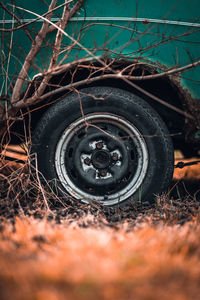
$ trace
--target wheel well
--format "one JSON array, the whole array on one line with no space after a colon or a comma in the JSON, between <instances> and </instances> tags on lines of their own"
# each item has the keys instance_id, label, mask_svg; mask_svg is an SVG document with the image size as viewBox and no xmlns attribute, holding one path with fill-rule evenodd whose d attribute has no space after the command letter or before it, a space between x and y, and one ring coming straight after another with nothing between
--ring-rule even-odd
<instances>
[{"instance_id":1,"label":"wheel well","mask_svg":"<svg viewBox=\"0 0 200 300\"><path fill-rule=\"evenodd\" d=\"M185 117L182 115L164 105L146 96L141 92L140 92L122 79L102 79L88 85L86 81L80 88L91 86L104 86L117 87L131 92L141 97L149 103L160 115L166 124L173 139L175 144L184 139ZM186 101L181 90L178 86L175 80L173 81L167 76L148 80L135 81L135 84L154 95L184 111L186 103ZM94 64L84 64L78 68L74 68L67 72L52 77L49 85L45 92L45 93L55 89L58 86L64 86L70 84L73 77L73 82L77 82L88 78L96 68L94 76L98 76L106 73L107 72L102 73L101 66ZM136 76L156 74L155 69L146 64L138 63L134 69L129 68L132 64L126 61L123 61L112 64L112 69L119 70L126 68L126 74L130 74ZM33 130L44 112L47 110L50 105L66 94L66 92L55 95L44 102L29 108L31 112L31 130ZM25 113L28 121L30 124L29 115L26 109ZM23 126L22 125L24 131L24 124Z\"/></svg>"}]
</instances>

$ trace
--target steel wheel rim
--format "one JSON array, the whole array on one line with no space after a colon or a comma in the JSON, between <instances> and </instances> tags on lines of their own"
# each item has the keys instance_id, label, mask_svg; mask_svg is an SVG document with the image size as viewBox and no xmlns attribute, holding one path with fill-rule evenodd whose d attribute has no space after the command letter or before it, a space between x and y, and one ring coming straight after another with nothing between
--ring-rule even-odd
<instances>
[{"instance_id":1,"label":"steel wheel rim","mask_svg":"<svg viewBox=\"0 0 200 300\"><path fill-rule=\"evenodd\" d=\"M141 186L147 173L149 161L149 156L147 146L145 141L138 129L134 125L124 118L118 115L99 112L101 113L95 113L89 114L82 118L78 119L69 125L62 134L56 148L55 155L55 167L58 178L61 184L68 193L76 199L88 203L94 200L103 203L105 206L120 203L128 198L136 192ZM75 184L73 179L69 175L69 170L66 166L66 152L74 135L85 127L86 122L91 126L97 126L94 124L99 124L104 122L107 124L114 124L115 127L123 128L124 132L129 133L129 138L134 145L137 152L137 166L133 175L131 174L132 177L126 186L119 191L108 195L95 195L85 191ZM87 175L89 172L87 168L84 171L84 164L82 158L80 158L81 163L83 174ZM115 136L112 138L110 133L108 133L109 138L115 140L119 138ZM106 180L101 176L96 181ZM96 162L94 169L100 167ZM108 153L108 148L104 148ZM106 160L105 167L108 164ZM107 153L104 157L108 157ZM117 169L114 165L113 169ZM130 148L127 145L126 148ZM120 150L118 154L119 157ZM120 165L118 166L120 170ZM98 173L99 169L97 169Z\"/></svg>"}]
</instances>

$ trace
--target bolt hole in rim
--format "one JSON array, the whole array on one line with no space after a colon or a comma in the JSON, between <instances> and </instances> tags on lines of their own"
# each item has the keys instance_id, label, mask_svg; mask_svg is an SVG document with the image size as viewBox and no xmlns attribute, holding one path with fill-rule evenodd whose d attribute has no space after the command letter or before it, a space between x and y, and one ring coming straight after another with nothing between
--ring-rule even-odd
<instances>
[{"instance_id":1,"label":"bolt hole in rim","mask_svg":"<svg viewBox=\"0 0 200 300\"><path fill-rule=\"evenodd\" d=\"M82 118L76 120L68 126L61 136L57 145L55 153L55 167L58 178L65 190L76 199L88 203L94 200L102 203L107 206L117 204L125 200L135 193L141 186L147 173L149 158L147 146L145 141L138 129L131 123L119 115L99 112L86 115ZM88 136L86 131L84 136L79 133L85 129L86 122L91 125L91 128L95 128L95 137L92 143L93 134ZM75 166L69 166L66 162L66 154L68 148L69 157L75 156L74 160L79 166L79 170L75 170ZM125 177L129 178L126 184L123 183L122 188L116 191L108 186L119 185L123 182ZM104 194L98 193L98 186L107 187L107 193ZM137 160L133 173L129 164L133 158ZM106 132L99 128L98 130L98 124L107 123ZM78 145L72 142L75 136L80 136ZM119 173L124 166L125 171L120 178ZM74 179L70 174L70 167L75 175ZM85 139L87 143L88 137L88 148L85 150ZM79 182L83 182L89 178L84 184L84 189ZM81 142L84 146L78 153L78 148L81 148ZM75 177L78 177L78 183L75 182ZM113 143L114 150L109 146ZM121 136L124 134L128 139ZM73 154L73 149L76 154ZM109 133L109 126L111 130ZM86 164L86 158L88 161Z\"/></svg>"}]
</instances>

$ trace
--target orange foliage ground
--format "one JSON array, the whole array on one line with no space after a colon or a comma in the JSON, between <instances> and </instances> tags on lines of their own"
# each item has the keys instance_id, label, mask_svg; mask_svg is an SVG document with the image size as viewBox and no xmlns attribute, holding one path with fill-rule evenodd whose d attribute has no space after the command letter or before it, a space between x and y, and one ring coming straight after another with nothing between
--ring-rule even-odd
<instances>
[{"instance_id":1,"label":"orange foliage ground","mask_svg":"<svg viewBox=\"0 0 200 300\"><path fill-rule=\"evenodd\" d=\"M174 175L174 179L176 179L176 180L184 178L186 181L187 179L192 180L190 179L200 180L200 164L196 164L196 165L189 166L182 169L175 169ZM185 159L183 160L180 161L188 162L196 160L197 159ZM175 161L177 162L180 160ZM200 187L200 184L199 185Z\"/></svg>"},{"instance_id":2,"label":"orange foliage ground","mask_svg":"<svg viewBox=\"0 0 200 300\"><path fill-rule=\"evenodd\" d=\"M170 219L170 224L161 220L156 223L152 222L152 217L150 213L141 222L141 215L136 220L133 227L126 220L115 226L109 226L107 219L98 224L94 222L94 216L89 213L83 217L85 224L94 224L86 228L80 227L80 223L75 219L71 222L63 220L60 225L53 221L49 222L46 217L40 220L25 216L17 217L12 221L5 221L0 226L0 300L64 300L68 299L81 300L105 299L122 300L172 300L200 300L200 228L199 209L183 226ZM174 178L177 180L191 177L196 180L200 179L200 166L196 166L181 170L176 170Z\"/></svg>"},{"instance_id":3,"label":"orange foliage ground","mask_svg":"<svg viewBox=\"0 0 200 300\"><path fill-rule=\"evenodd\" d=\"M171 299L184 300L191 299L198 300L200 293L200 225L197 220L187 223L183 226L165 226L161 224L156 227L147 222L138 224L133 231L127 232L125 223L119 230L108 228L80 228L75 223L70 225L64 224L60 225L52 224L45 220L39 221L29 218L16 218L15 231L11 224L6 226L1 234L0 247L1 251L0 262L1 267L0 272L1 299L14 299L25 300L34 299L38 300L83 299L131 299L135 300L140 299L150 300Z\"/></svg>"}]
</instances>

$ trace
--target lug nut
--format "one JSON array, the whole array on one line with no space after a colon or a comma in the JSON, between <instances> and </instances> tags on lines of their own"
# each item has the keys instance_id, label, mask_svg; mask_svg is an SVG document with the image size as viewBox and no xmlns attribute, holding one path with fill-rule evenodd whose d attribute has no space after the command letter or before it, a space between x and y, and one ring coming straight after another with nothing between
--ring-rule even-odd
<instances>
[{"instance_id":1,"label":"lug nut","mask_svg":"<svg viewBox=\"0 0 200 300\"><path fill-rule=\"evenodd\" d=\"M105 170L101 170L100 172L100 176L103 177L105 177L107 173L107 171Z\"/></svg>"},{"instance_id":2,"label":"lug nut","mask_svg":"<svg viewBox=\"0 0 200 300\"><path fill-rule=\"evenodd\" d=\"M116 161L118 160L118 154L117 153L113 153L112 158L115 162Z\"/></svg>"},{"instance_id":3,"label":"lug nut","mask_svg":"<svg viewBox=\"0 0 200 300\"><path fill-rule=\"evenodd\" d=\"M98 142L96 145L97 150L98 149L102 149L103 147L103 143L102 142Z\"/></svg>"},{"instance_id":4,"label":"lug nut","mask_svg":"<svg viewBox=\"0 0 200 300\"><path fill-rule=\"evenodd\" d=\"M91 161L89 158L90 157L86 157L84 160L84 162L86 165L90 165Z\"/></svg>"}]
</instances>

